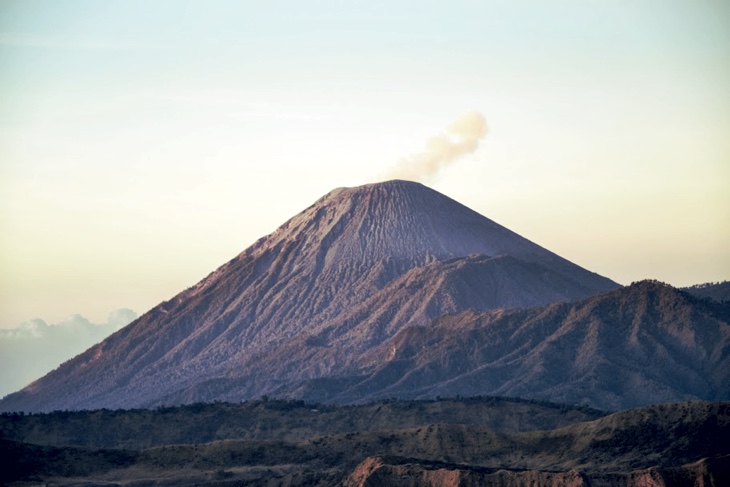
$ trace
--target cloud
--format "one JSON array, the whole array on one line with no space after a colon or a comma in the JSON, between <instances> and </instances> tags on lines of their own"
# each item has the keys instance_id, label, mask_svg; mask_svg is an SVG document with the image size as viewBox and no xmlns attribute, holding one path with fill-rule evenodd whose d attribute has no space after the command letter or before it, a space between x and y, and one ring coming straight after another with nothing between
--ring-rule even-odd
<instances>
[{"instance_id":1,"label":"cloud","mask_svg":"<svg viewBox=\"0 0 730 487\"><path fill-rule=\"evenodd\" d=\"M137 314L129 309L120 309L110 313L106 324L94 324L82 316L77 314L60 323L50 325L40 319L25 322L12 329L0 329L0 397L18 390L44 375L66 361L79 354L137 318Z\"/></svg>"},{"instance_id":2,"label":"cloud","mask_svg":"<svg viewBox=\"0 0 730 487\"><path fill-rule=\"evenodd\" d=\"M386 179L405 179L422 181L428 179L444 167L455 161L460 157L473 152L478 148L480 142L486 135L488 130L485 118L481 113L474 111L466 113L453 122L448 128L446 133L435 136L428 140L424 151L401 160L395 168L386 174Z\"/></svg>"}]
</instances>

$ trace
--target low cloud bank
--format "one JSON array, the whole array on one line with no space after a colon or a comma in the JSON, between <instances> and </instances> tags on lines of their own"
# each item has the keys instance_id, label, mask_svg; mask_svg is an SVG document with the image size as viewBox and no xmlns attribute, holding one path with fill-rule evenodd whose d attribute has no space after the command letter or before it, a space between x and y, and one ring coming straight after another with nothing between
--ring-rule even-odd
<instances>
[{"instance_id":1,"label":"low cloud bank","mask_svg":"<svg viewBox=\"0 0 730 487\"><path fill-rule=\"evenodd\" d=\"M48 324L39 318L23 323L12 329L0 329L0 397L19 390L100 341L137 318L137 314L128 308L111 312L105 324L96 324L77 314L60 323Z\"/></svg>"}]
</instances>

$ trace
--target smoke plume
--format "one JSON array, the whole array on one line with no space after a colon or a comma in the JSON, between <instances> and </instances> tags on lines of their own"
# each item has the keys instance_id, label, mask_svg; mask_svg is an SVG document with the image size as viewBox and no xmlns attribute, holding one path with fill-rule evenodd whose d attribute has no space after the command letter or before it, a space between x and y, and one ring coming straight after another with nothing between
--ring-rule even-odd
<instances>
[{"instance_id":1,"label":"smoke plume","mask_svg":"<svg viewBox=\"0 0 730 487\"><path fill-rule=\"evenodd\" d=\"M404 179L422 181L432 176L442 168L453 162L461 156L474 152L478 147L481 140L487 133L487 127L485 119L481 113L473 111L464 114L452 123L447 129L446 133L435 136L428 140L424 151L401 160L395 168L386 175L386 179Z\"/></svg>"}]
</instances>

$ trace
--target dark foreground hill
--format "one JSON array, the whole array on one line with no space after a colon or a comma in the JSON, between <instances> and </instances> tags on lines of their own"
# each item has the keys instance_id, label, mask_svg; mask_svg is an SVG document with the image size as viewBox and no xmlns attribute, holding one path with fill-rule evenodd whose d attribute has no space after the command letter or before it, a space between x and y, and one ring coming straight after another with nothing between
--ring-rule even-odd
<instances>
[{"instance_id":1,"label":"dark foreground hill","mask_svg":"<svg viewBox=\"0 0 730 487\"><path fill-rule=\"evenodd\" d=\"M7 467L0 474L0 482L19 485L43 482L55 485L290 485L416 485L449 486L463 485L542 486L568 485L619 486L728 485L730 472L730 403L696 402L655 406L622 412L549 430L517 431L498 431L481 424L436 423L400 428L317 435L313 430L308 437L290 441L231 439L206 443L165 445L139 450L108 449L104 450L36 445L5 439L0 440L0 452ZM361 416L363 409L341 408L342 414L354 413L353 418ZM494 401L492 407L505 406L507 414L514 403ZM550 406L538 403L535 410L545 412ZM470 403L465 401L462 409L468 409ZM480 409L488 403L475 403Z\"/></svg>"},{"instance_id":2,"label":"dark foreground hill","mask_svg":"<svg viewBox=\"0 0 730 487\"><path fill-rule=\"evenodd\" d=\"M259 397L312 379L338 377L357 358L410 326L423 325L441 315L460 311L533 306L585 297L616 288L618 284L567 261L443 195L415 182L393 181L354 188L342 188L332 191L193 287L164 302L118 332L17 393L0 400L0 411L143 407L217 400L237 401ZM286 350L288 360L262 364L262 359Z\"/></svg>"},{"instance_id":3,"label":"dark foreground hill","mask_svg":"<svg viewBox=\"0 0 730 487\"><path fill-rule=\"evenodd\" d=\"M311 405L302 401L264 400L236 404L216 402L153 409L77 411L59 411L51 413L23 415L12 413L0 414L0 438L41 445L139 450L162 445L203 443L229 439L262 441L269 440L299 441L327 435L373 431L383 431L446 423L483 426L500 432L514 432L552 429L602 417L605 413L587 408L518 399L486 397L473 397L427 401L389 401L353 406Z\"/></svg>"}]
</instances>

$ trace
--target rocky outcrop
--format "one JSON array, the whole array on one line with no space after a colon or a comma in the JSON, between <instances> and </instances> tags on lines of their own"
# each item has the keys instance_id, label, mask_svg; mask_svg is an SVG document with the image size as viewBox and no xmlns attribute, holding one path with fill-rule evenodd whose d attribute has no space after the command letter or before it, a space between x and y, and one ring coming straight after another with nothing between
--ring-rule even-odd
<instances>
[{"instance_id":1,"label":"rocky outcrop","mask_svg":"<svg viewBox=\"0 0 730 487\"><path fill-rule=\"evenodd\" d=\"M637 470L627 473L605 474L596 473L590 477L590 485L597 487L715 487L730 485L730 455L711 458L705 458L692 463L674 467L653 467Z\"/></svg>"},{"instance_id":2,"label":"rocky outcrop","mask_svg":"<svg viewBox=\"0 0 730 487\"><path fill-rule=\"evenodd\" d=\"M575 470L564 472L548 472L532 470L523 471L500 468L489 468L464 465L448 464L396 457L368 457L350 475L344 483L346 487L402 487L406 486L455 487L577 487L588 485L583 475Z\"/></svg>"},{"instance_id":3,"label":"rocky outcrop","mask_svg":"<svg viewBox=\"0 0 730 487\"><path fill-rule=\"evenodd\" d=\"M405 486L420 487L575 487L584 486L601 487L715 487L730 485L730 457L703 459L694 463L677 467L653 467L622 474L608 474L599 472L585 473L576 470L562 471L519 470L503 468L490 468L466 465L447 464L397 457L368 457L347 478L343 484L347 487L401 487Z\"/></svg>"}]
</instances>

